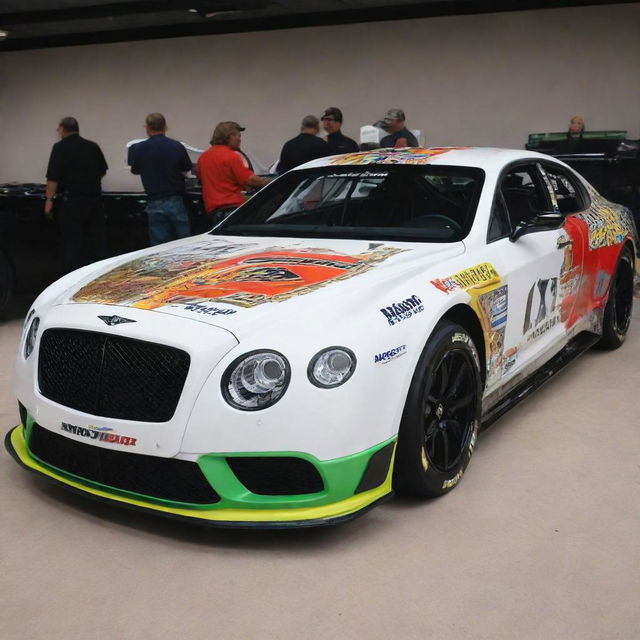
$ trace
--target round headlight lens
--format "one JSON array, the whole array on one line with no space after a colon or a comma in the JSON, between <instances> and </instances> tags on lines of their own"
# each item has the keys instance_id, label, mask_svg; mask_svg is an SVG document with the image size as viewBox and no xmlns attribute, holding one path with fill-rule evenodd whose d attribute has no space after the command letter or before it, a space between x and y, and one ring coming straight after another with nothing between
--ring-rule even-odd
<instances>
[{"instance_id":1,"label":"round headlight lens","mask_svg":"<svg viewBox=\"0 0 640 640\"><path fill-rule=\"evenodd\" d=\"M271 351L257 351L243 356L234 361L227 369L222 379L222 391L226 401L231 405L241 410L259 410L272 405L280 399L287 389L290 378L290 369L288 361L281 354Z\"/></svg>"},{"instance_id":2,"label":"round headlight lens","mask_svg":"<svg viewBox=\"0 0 640 640\"><path fill-rule=\"evenodd\" d=\"M344 347L330 347L320 352L313 357L308 368L308 374L309 380L315 385L324 388L331 388L339 386L344 383L350 378L354 371L356 366L356 357L352 351Z\"/></svg>"},{"instance_id":3,"label":"round headlight lens","mask_svg":"<svg viewBox=\"0 0 640 640\"><path fill-rule=\"evenodd\" d=\"M30 356L34 349L36 341L39 324L39 317L34 317L32 321L26 336L24 344L24 358L26 359Z\"/></svg>"}]
</instances>

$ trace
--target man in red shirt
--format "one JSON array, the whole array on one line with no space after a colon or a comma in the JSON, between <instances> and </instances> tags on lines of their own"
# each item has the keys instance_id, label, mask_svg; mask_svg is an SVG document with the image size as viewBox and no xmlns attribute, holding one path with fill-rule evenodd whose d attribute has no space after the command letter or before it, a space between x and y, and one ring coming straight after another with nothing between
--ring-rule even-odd
<instances>
[{"instance_id":1,"label":"man in red shirt","mask_svg":"<svg viewBox=\"0 0 640 640\"><path fill-rule=\"evenodd\" d=\"M225 121L218 124L214 131L210 142L212 146L201 155L197 163L199 179L202 185L202 190L206 214L215 222L222 220L225 216L244 202L241 191L247 187L260 188L267 184L268 180L254 174L250 169L246 167L238 150L241 142L241 133L244 129L237 122Z\"/></svg>"}]
</instances>

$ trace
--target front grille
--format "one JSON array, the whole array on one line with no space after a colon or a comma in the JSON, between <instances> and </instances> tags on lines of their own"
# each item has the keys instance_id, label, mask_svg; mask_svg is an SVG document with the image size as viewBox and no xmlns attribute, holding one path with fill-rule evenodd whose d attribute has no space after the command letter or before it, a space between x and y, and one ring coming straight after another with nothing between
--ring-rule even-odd
<instances>
[{"instance_id":1,"label":"front grille","mask_svg":"<svg viewBox=\"0 0 640 640\"><path fill-rule=\"evenodd\" d=\"M172 419L189 369L190 357L185 351L159 344L97 332L66 329L48 329L42 335L39 352L38 381L42 395L62 405L96 416L150 422L164 422Z\"/></svg>"},{"instance_id":2,"label":"front grille","mask_svg":"<svg viewBox=\"0 0 640 640\"><path fill-rule=\"evenodd\" d=\"M314 465L302 458L281 456L271 456L267 457L226 457L229 466L240 482L252 493L264 495L293 495L315 493L324 490L324 483L318 471Z\"/></svg>"},{"instance_id":3,"label":"front grille","mask_svg":"<svg viewBox=\"0 0 640 640\"><path fill-rule=\"evenodd\" d=\"M111 450L82 443L52 432L34 422L29 439L29 448L32 454L44 463L85 479L114 488L133 492L156 498L192 504L212 504L219 501L219 496L209 484L196 463L185 461Z\"/></svg>"}]
</instances>

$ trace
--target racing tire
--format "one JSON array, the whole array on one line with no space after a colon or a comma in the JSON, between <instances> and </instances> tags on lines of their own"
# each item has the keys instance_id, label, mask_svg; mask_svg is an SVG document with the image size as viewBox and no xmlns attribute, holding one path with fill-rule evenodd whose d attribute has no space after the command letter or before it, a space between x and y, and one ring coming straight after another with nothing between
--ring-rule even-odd
<instances>
[{"instance_id":1,"label":"racing tire","mask_svg":"<svg viewBox=\"0 0 640 640\"><path fill-rule=\"evenodd\" d=\"M5 252L0 249L0 314L5 311L13 295L15 284L15 276L12 264Z\"/></svg>"},{"instance_id":2,"label":"racing tire","mask_svg":"<svg viewBox=\"0 0 640 640\"><path fill-rule=\"evenodd\" d=\"M478 353L471 337L463 327L450 321L441 321L435 328L422 353L411 382L400 426L393 478L394 489L401 493L424 497L437 497L449 492L459 483L471 458L476 442L481 411L482 383Z\"/></svg>"},{"instance_id":3,"label":"racing tire","mask_svg":"<svg viewBox=\"0 0 640 640\"><path fill-rule=\"evenodd\" d=\"M624 343L631 319L633 303L634 277L634 260L630 248L624 247L619 257L610 287L609 296L604 310L601 340L595 345L599 348L612 350L618 348Z\"/></svg>"}]
</instances>

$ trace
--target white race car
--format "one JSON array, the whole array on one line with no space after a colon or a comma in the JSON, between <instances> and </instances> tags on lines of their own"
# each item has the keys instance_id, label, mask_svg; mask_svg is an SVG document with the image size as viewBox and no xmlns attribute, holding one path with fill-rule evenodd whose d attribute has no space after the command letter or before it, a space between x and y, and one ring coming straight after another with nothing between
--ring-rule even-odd
<instances>
[{"instance_id":1,"label":"white race car","mask_svg":"<svg viewBox=\"0 0 640 640\"><path fill-rule=\"evenodd\" d=\"M460 483L476 443L478 431L543 382L572 357L594 344L613 349L623 343L632 311L635 245L633 222L627 209L606 201L566 164L531 151L461 148L378 150L320 159L285 174L258 193L211 232L96 263L66 276L42 293L28 314L17 360L16 383L22 423L7 435L6 446L21 465L63 486L120 505L222 526L292 527L334 523L357 515L392 495L394 489L430 498L446 493Z\"/></svg>"}]
</instances>

